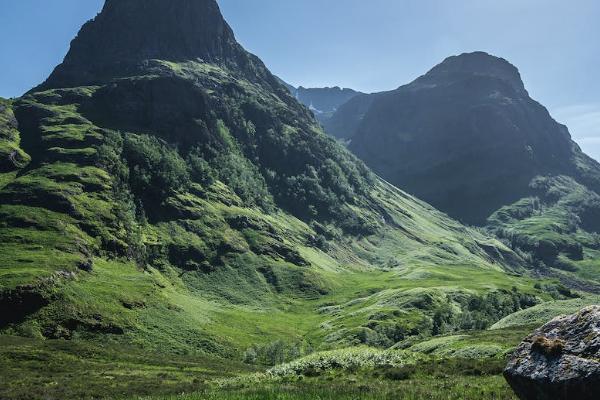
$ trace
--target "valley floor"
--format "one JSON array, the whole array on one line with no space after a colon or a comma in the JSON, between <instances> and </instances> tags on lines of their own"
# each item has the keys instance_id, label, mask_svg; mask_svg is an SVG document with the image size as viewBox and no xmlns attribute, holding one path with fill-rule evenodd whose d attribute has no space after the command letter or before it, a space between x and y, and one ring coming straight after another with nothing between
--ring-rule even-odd
<instances>
[{"instance_id":1,"label":"valley floor","mask_svg":"<svg viewBox=\"0 0 600 400\"><path fill-rule=\"evenodd\" d=\"M469 377L458 378L450 376L443 378L433 377L394 382L375 380L360 383L341 380L336 382L326 381L310 383L298 383L259 387L239 390L211 391L187 395L148 398L142 400L355 400L359 399L370 400L400 399L407 400L478 400L485 399L510 400L517 399L501 376Z\"/></svg>"},{"instance_id":2,"label":"valley floor","mask_svg":"<svg viewBox=\"0 0 600 400\"><path fill-rule=\"evenodd\" d=\"M174 352L170 349L146 349L108 340L46 340L0 335L0 400L118 399L133 400L259 400L432 399L516 399L502 376L506 357L517 344L536 327L556 315L571 313L587 304L599 303L597 296L578 299L549 302L512 314L487 330L450 333L406 344L400 349L393 348L385 350L364 346L312 353L293 361L273 367L247 365L234 358L227 359L194 354L184 351Z\"/></svg>"},{"instance_id":3,"label":"valley floor","mask_svg":"<svg viewBox=\"0 0 600 400\"><path fill-rule=\"evenodd\" d=\"M410 352L361 348L320 353L274 369L266 373L234 361L200 357L151 354L133 348L85 342L46 341L42 343L36 340L1 336L0 359L3 367L0 399L76 399L213 400L297 400L392 399L515 399L501 374L505 361L501 358L469 359L451 359L435 358ZM398 359L404 359L401 365L395 364Z\"/></svg>"},{"instance_id":4,"label":"valley floor","mask_svg":"<svg viewBox=\"0 0 600 400\"><path fill-rule=\"evenodd\" d=\"M2 337L1 359L3 367L3 383L0 387L0 399L129 399L160 400L294 400L397 399L516 399L501 375L504 361L499 359L430 361L399 368L380 366L347 370L335 370L316 372L308 369L301 374L274 378L255 372L249 367L234 362L207 358L181 356L177 357L143 353L138 350L71 342L49 341L43 344L32 340L10 337Z\"/></svg>"}]
</instances>

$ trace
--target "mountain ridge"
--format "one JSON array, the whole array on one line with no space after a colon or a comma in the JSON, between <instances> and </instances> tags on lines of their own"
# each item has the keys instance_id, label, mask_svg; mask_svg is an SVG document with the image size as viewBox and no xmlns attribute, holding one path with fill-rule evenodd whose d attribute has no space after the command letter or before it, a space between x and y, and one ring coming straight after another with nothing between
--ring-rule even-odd
<instances>
[{"instance_id":1,"label":"mountain ridge","mask_svg":"<svg viewBox=\"0 0 600 400\"><path fill-rule=\"evenodd\" d=\"M459 302L460 297L489 292L487 284L462 287L457 283L452 296L438 287L438 280L406 282L402 275L438 274L456 282L461 272L494 276L501 296L514 285L525 296L533 289L531 280L520 281L507 273L525 273L526 261L495 239L465 227L417 199L380 180L342 146L324 134L308 109L294 100L259 60L248 69L236 63L199 61L195 52L190 60L144 60L146 53L108 60L109 68L84 61L90 44L124 16L112 14L112 6L133 7L133 19L148 17L141 27L174 3L162 1L108 1L103 13L85 25L64 62L44 85L5 107L17 120L21 151L32 158L0 178L0 249L5 259L1 272L0 303L13 308L0 322L2 333L52 339L111 340L120 344L136 343L154 351L205 353L226 357L239 357L245 346L277 339L311 341L315 346L334 347L358 342L367 328L372 344L393 344L396 326L405 336L430 335L433 315L445 301ZM384 303L374 308L387 314L381 318L365 303L341 313L336 320L324 325L330 316L314 311L327 302L345 304L354 298L381 292L426 299L420 311L409 306L410 319L386 309ZM215 0L195 2L217 11ZM244 320L258 327L254 332L243 331ZM285 321L296 318L304 322L292 327ZM219 13L215 26L225 26ZM425 289L403 293L417 285ZM255 60L245 52L240 59Z\"/></svg>"},{"instance_id":2,"label":"mountain ridge","mask_svg":"<svg viewBox=\"0 0 600 400\"><path fill-rule=\"evenodd\" d=\"M376 385L400 378L412 388L429 379L411 380L387 360L396 360L398 367L422 368L424 378L444 370L438 392L447 396L449 380L461 379L452 392L462 393L466 380L475 397L487 392L491 380L500 387L499 377L484 376L473 385L473 373L492 360L495 366L525 330L513 321L532 320L541 309L545 316L564 308L546 303L580 297L565 307L595 301L584 292L595 287L576 286L579 294L560 283L563 276L547 276L525 253L479 229L470 228L381 179L337 141L327 136L307 108L294 99L258 58L244 51L232 38L214 0L109 0L103 13L85 25L66 58L45 84L16 100L0 100L0 304L0 320L1 398L22 399L131 397L196 392L211 396L213 387L230 395L228 381L246 397L248 385L258 387L258 398L277 393L282 382L292 382L304 394L313 382L329 387L332 379L348 378L341 386L355 382L356 371L375 377ZM561 205L573 205L571 181L539 182L539 189ZM498 215L508 232L512 219L537 208L526 204ZM277 368L278 373L251 374L314 352L329 351L300 360L298 376L289 364ZM492 332L487 327L537 304L541 307L503 322L510 328ZM216 35L180 41L180 33L214 29ZM146 29L164 14L170 25L152 33ZM187 5L196 13L169 13L174 4ZM123 32L123 42L102 42ZM218 56L227 47L235 57ZM569 246L575 256L583 249ZM365 393L362 379L357 393Z\"/></svg>"},{"instance_id":3,"label":"mountain ridge","mask_svg":"<svg viewBox=\"0 0 600 400\"><path fill-rule=\"evenodd\" d=\"M407 149L406 145L424 146L424 140L447 140L446 145L432 149L418 154L429 158L420 169L425 174L434 172L426 172L428 162L436 163L453 162L447 155L467 158L469 154L459 155L465 151L473 151L472 158L479 150L466 150L479 145L482 154L490 149L491 143L498 147L489 156L505 157L509 154L520 154L512 161L525 163L520 167L511 168L515 174L525 171L532 176L524 176L523 191L533 176L561 171L578 174L577 167L571 160L571 152L581 153L580 159L585 157L571 139L566 127L555 122L544 107L530 98L524 87L517 69L505 60L479 52L451 57L411 83L391 92L380 94L369 109L352 141L350 148L362 158L371 157L370 166L382 173L383 163L393 166L393 159L375 161L381 154L374 147L373 140L387 135L390 145L403 152L407 164L417 148ZM400 179L391 179L392 182L433 203L454 216L471 223L482 223L502 201L492 206L473 219L441 204L443 196L422 192L415 186L422 178L406 176ZM402 115L394 115L395 121L387 121L387 126L377 123L383 118L389 118L397 112L385 108L384 103L405 102ZM422 115L409 115L409 108L418 113L428 107L433 113L432 122L425 122ZM453 201L457 207L472 208L472 204L465 199ZM405 129L405 137L400 140L392 130ZM580 174L590 184L597 186L597 180ZM411 133L417 129L424 129L429 139L424 138L425 133L418 135ZM485 119L496 118L498 123L493 127ZM417 170L416 165L400 167L407 171ZM471 142L459 142L468 134ZM511 120L517 124L512 129L507 121ZM453 104L441 96L451 96ZM528 110L529 117L517 110ZM403 176L404 172L400 169L394 172ZM467 99L458 99L462 95L471 96ZM484 165L486 160L474 161ZM498 192L511 193L501 188ZM418 103L409 105L408 100ZM395 110L403 109L395 105ZM461 113L458 117L451 113ZM374 136L368 132L378 132ZM499 158L496 165L502 164ZM479 172L478 167L472 173ZM450 146L449 151L443 146Z\"/></svg>"},{"instance_id":4,"label":"mountain ridge","mask_svg":"<svg viewBox=\"0 0 600 400\"><path fill-rule=\"evenodd\" d=\"M273 88L278 88L277 80L267 71L263 63L255 56L245 51L236 40L232 29L222 17L218 4L212 0L177 0L167 3L161 0L151 0L141 5L138 0L111 0L105 2L102 10L95 18L83 25L79 33L73 40L64 61L58 65L45 82L29 93L52 88L92 85L108 79L131 76L144 69L144 65L153 60L179 61L196 60L227 66L238 70L251 80L266 82Z\"/></svg>"},{"instance_id":5,"label":"mountain ridge","mask_svg":"<svg viewBox=\"0 0 600 400\"><path fill-rule=\"evenodd\" d=\"M338 109L346 103L356 97L365 94L349 88L341 88L337 86L332 87L314 88L306 88L302 86L297 88L281 80L284 85L289 90L293 97L310 109L321 124L325 126Z\"/></svg>"},{"instance_id":6,"label":"mountain ridge","mask_svg":"<svg viewBox=\"0 0 600 400\"><path fill-rule=\"evenodd\" d=\"M530 97L522 81L517 68L504 59L480 52L451 56L414 81L395 90L354 99L343 106L332 118L338 129L330 129L330 134L339 135L339 126L350 132L349 149L384 178L465 223L482 226L509 242L513 249L527 252L541 268L555 268L589 278L588 265L596 256L598 215L598 204L595 197L600 189L600 164L586 155L572 139L567 127L555 121L545 107Z\"/></svg>"}]
</instances>

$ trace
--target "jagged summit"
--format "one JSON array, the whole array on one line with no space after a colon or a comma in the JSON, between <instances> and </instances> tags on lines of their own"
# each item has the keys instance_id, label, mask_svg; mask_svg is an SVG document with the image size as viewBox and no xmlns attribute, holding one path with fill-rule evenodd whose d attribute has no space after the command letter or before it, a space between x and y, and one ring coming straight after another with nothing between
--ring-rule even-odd
<instances>
[{"instance_id":1,"label":"jagged summit","mask_svg":"<svg viewBox=\"0 0 600 400\"><path fill-rule=\"evenodd\" d=\"M123 76L137 70L140 64L147 60L156 59L175 61L197 60L235 67L241 70L251 69L252 64L261 63L256 58L249 54L237 43L233 31L225 21L215 0L107 0L98 16L84 25L76 38L72 41L70 49L62 64L58 66L41 88L70 87L97 83L116 76Z\"/></svg>"},{"instance_id":2,"label":"jagged summit","mask_svg":"<svg viewBox=\"0 0 600 400\"><path fill-rule=\"evenodd\" d=\"M475 76L499 79L508 83L518 92L525 92L525 88L519 72L517 68L505 59L491 55L485 52L477 51L479 52L465 53L460 55L448 57L444 61L433 68L425 75L416 81L420 83L427 82L450 82L462 79L468 76Z\"/></svg>"}]
</instances>

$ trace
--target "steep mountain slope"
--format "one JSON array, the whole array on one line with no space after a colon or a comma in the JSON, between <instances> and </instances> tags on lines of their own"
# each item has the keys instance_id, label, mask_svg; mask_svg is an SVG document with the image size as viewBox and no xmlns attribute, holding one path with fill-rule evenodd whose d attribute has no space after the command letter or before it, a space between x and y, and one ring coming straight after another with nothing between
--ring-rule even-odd
<instances>
[{"instance_id":1,"label":"steep mountain slope","mask_svg":"<svg viewBox=\"0 0 600 400\"><path fill-rule=\"evenodd\" d=\"M20 146L20 135L17 126L17 122L12 109L12 104L9 100L0 99L0 178L0 187L2 187L4 182L12 175L13 175L20 169L24 168L30 161L30 157L21 150Z\"/></svg>"},{"instance_id":2,"label":"steep mountain slope","mask_svg":"<svg viewBox=\"0 0 600 400\"><path fill-rule=\"evenodd\" d=\"M375 100L377 98L383 94L378 93L371 94L362 94L355 97L345 103L328 119L323 123L323 127L328 134L336 138L348 141L352 139L356 133L362 121Z\"/></svg>"},{"instance_id":3,"label":"steep mountain slope","mask_svg":"<svg viewBox=\"0 0 600 400\"><path fill-rule=\"evenodd\" d=\"M344 106L332 119L344 122L353 138L349 148L376 172L389 181L466 223L491 226L495 232L510 240L514 247L532 253L536 259L553 266L560 266L559 253L578 261L582 256L581 244L590 249L598 248L595 234L597 230L599 206L595 194L600 188L600 164L585 155L571 138L567 128L555 121L544 107L529 97L517 69L505 60L479 52L449 58L415 81L394 91L372 95L358 103L356 98Z\"/></svg>"},{"instance_id":4,"label":"steep mountain slope","mask_svg":"<svg viewBox=\"0 0 600 400\"><path fill-rule=\"evenodd\" d=\"M289 89L293 97L310 109L321 124L326 124L338 109L350 100L364 94L347 88L334 87L316 88L306 88L302 87L296 88L282 81L285 86Z\"/></svg>"},{"instance_id":5,"label":"steep mountain slope","mask_svg":"<svg viewBox=\"0 0 600 400\"><path fill-rule=\"evenodd\" d=\"M12 344L1 356L15 394L33 382L20 359L32 349L60 349L48 356L59 370L73 358L56 339L74 340L91 359L116 348L103 362L130 356L130 345L172 360L203 354L241 360L245 349L264 354L270 341L283 353L297 356L307 349L331 348L363 343L381 347L448 332L485 328L508 314L552 298L522 274L528 264L501 242L464 226L378 178L334 140L324 134L307 108L298 103L256 57L241 49L213 0L107 0L102 13L82 28L64 61L46 81L21 99L1 102L0 145L12 149L3 156L7 166L0 174L0 309L0 339ZM41 379L39 398L47 398L46 389L61 394L57 381L73 386L68 374ZM85 364L91 369L84 385L106 386L106 372L94 361ZM154 382L156 376L136 364L143 383ZM111 390L121 395L120 383L131 378L122 371ZM213 366L194 375L216 373ZM195 379L184 390L203 385ZM95 351L97 342L109 346Z\"/></svg>"}]
</instances>

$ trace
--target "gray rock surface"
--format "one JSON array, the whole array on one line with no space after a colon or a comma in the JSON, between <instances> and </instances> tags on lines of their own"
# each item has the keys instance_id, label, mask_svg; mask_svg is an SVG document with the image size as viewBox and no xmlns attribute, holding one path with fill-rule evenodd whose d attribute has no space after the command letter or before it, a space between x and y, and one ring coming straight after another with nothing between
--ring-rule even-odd
<instances>
[{"instance_id":1,"label":"gray rock surface","mask_svg":"<svg viewBox=\"0 0 600 400\"><path fill-rule=\"evenodd\" d=\"M522 342L512 356L504 372L505 377L520 399L527 400L600 399L600 306L590 306L573 315L557 317L536 331Z\"/></svg>"}]
</instances>

